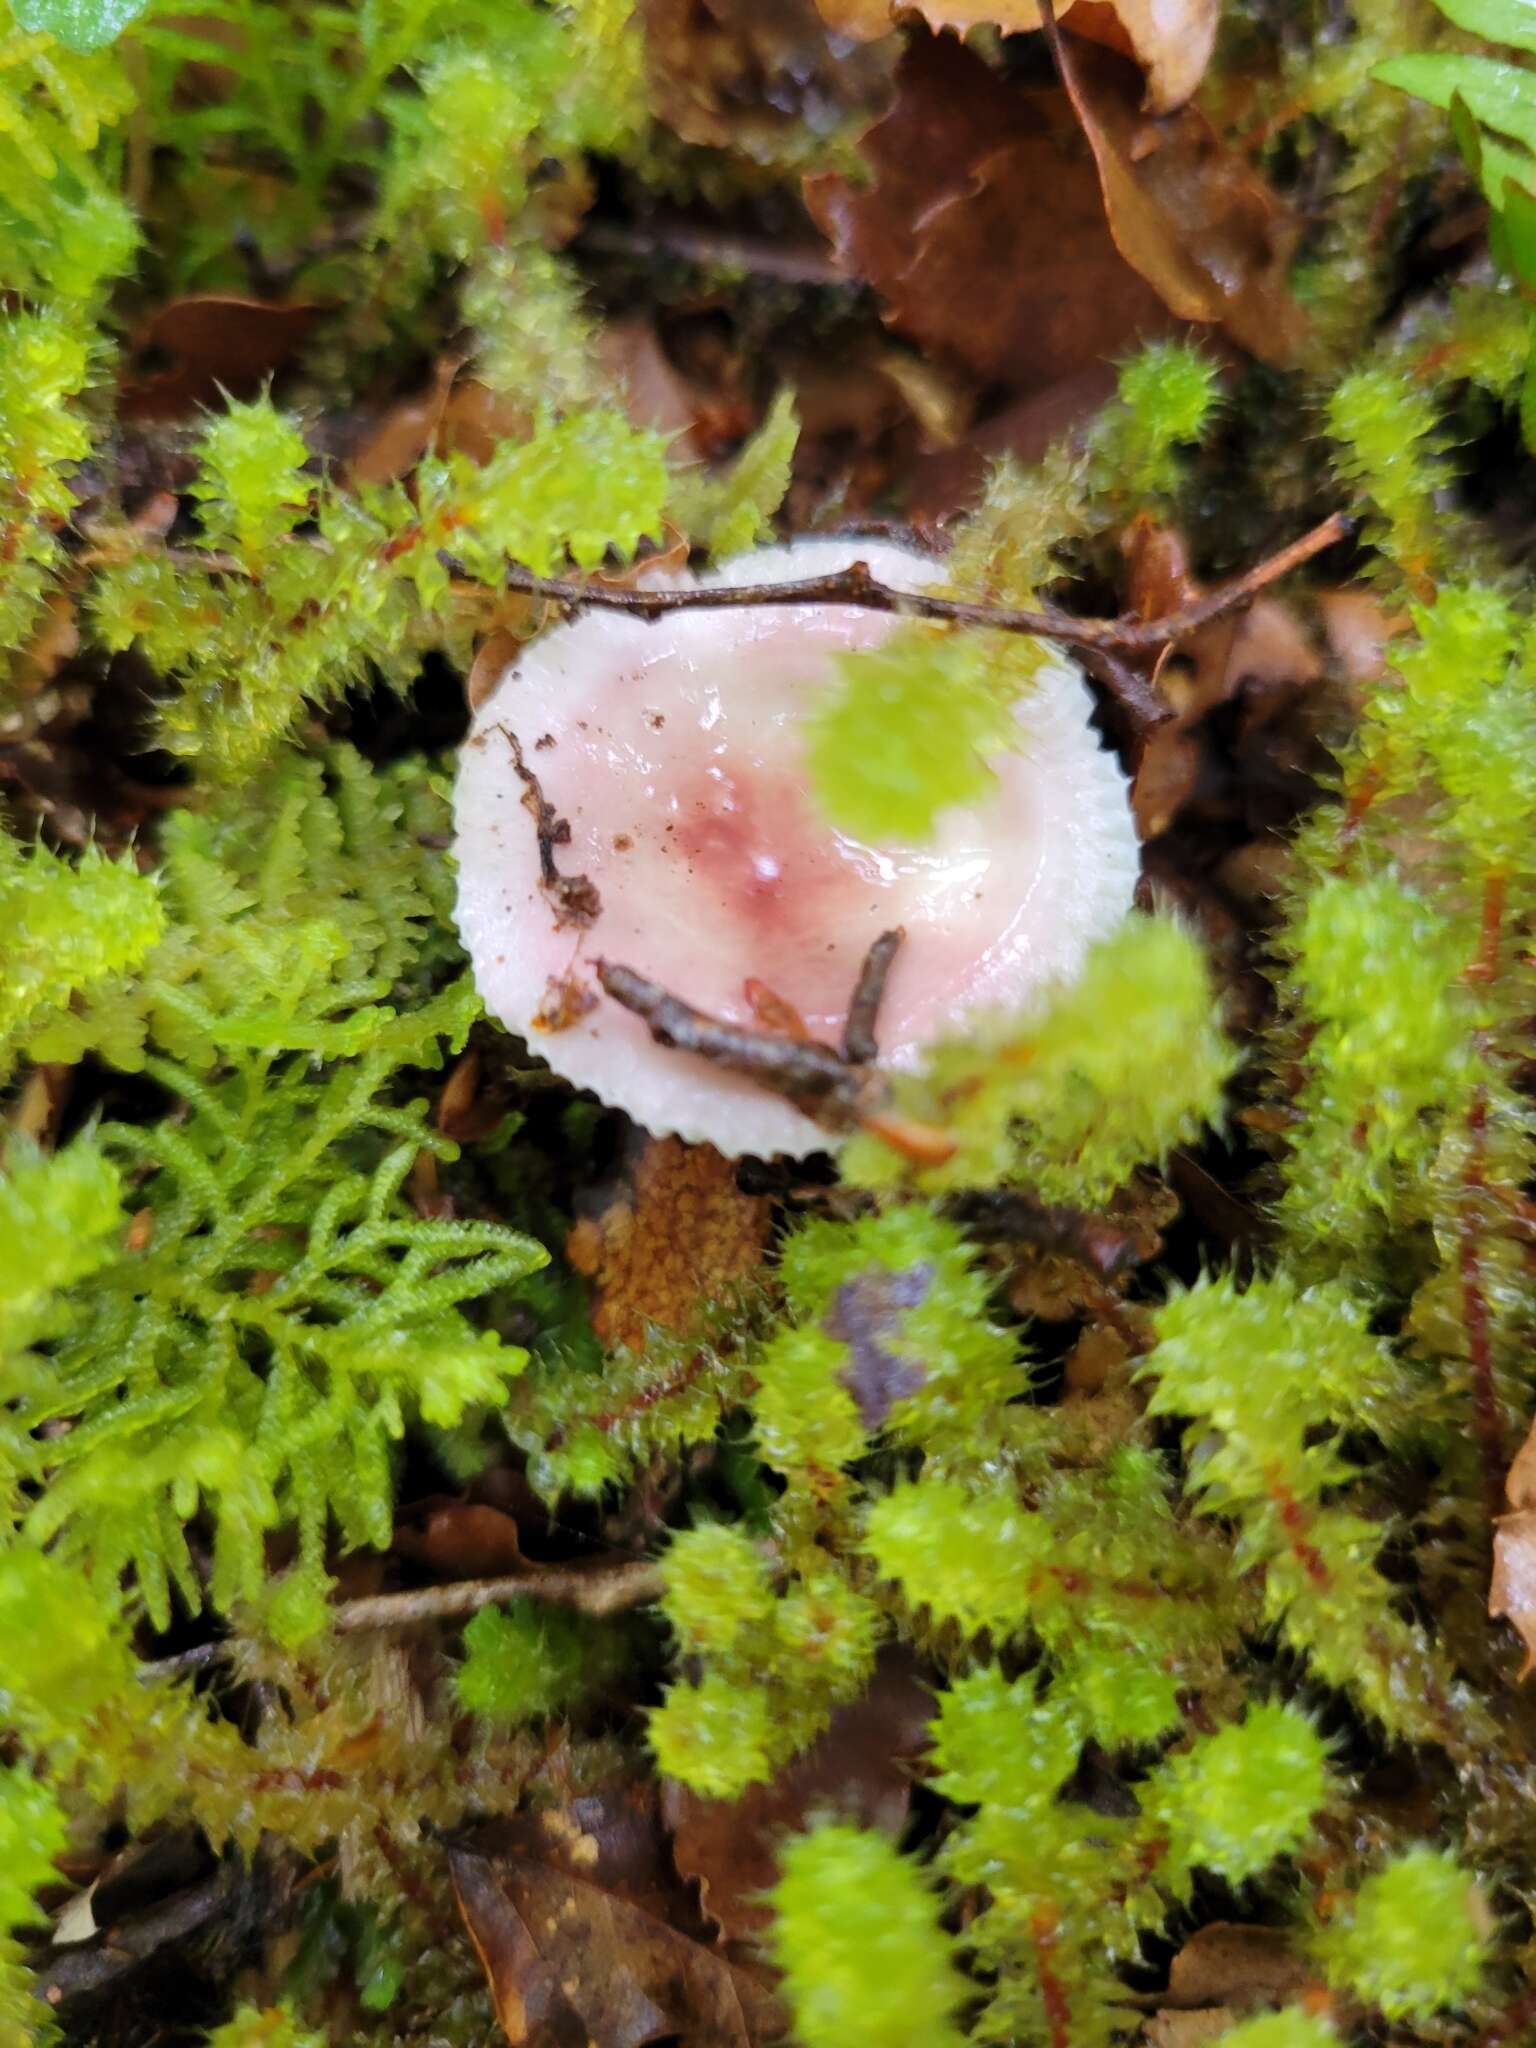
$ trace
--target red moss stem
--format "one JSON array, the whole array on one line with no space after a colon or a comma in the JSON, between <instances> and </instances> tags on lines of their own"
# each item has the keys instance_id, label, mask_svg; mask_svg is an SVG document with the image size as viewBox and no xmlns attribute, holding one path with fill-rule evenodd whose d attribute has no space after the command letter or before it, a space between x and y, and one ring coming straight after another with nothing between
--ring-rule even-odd
<instances>
[{"instance_id":1,"label":"red moss stem","mask_svg":"<svg viewBox=\"0 0 1536 2048\"><path fill-rule=\"evenodd\" d=\"M1277 1510L1290 1550L1314 1584L1322 1591L1332 1584L1332 1574L1322 1554L1310 1537L1310 1519L1307 1512L1286 1483L1270 1474L1270 1493Z\"/></svg>"},{"instance_id":2,"label":"red moss stem","mask_svg":"<svg viewBox=\"0 0 1536 2048\"><path fill-rule=\"evenodd\" d=\"M1490 1521L1500 1513L1504 1477L1507 1466L1494 1372L1492 1318L1483 1279L1481 1216L1487 1191L1486 1169L1487 1095L1481 1086L1475 1091L1468 1117L1469 1152L1463 1179L1463 1199L1458 1260L1475 1430L1481 1453L1485 1494Z\"/></svg>"},{"instance_id":3,"label":"red moss stem","mask_svg":"<svg viewBox=\"0 0 1536 2048\"><path fill-rule=\"evenodd\" d=\"M1492 869L1484 877L1479 944L1475 958L1465 971L1465 981L1488 985L1497 979L1501 947L1507 889L1507 877L1502 870Z\"/></svg>"},{"instance_id":4,"label":"red moss stem","mask_svg":"<svg viewBox=\"0 0 1536 2048\"><path fill-rule=\"evenodd\" d=\"M1067 1989L1055 1968L1054 1957L1058 1936L1058 1915L1053 1907L1041 1906L1031 1915L1030 1928L1036 1971L1051 2048L1071 2048L1071 2007Z\"/></svg>"}]
</instances>

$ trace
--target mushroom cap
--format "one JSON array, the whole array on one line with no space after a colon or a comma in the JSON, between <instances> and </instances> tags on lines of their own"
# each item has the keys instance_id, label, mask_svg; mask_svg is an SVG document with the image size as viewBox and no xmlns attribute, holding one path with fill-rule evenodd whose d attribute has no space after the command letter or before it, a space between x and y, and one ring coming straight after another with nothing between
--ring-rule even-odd
<instances>
[{"instance_id":1,"label":"mushroom cap","mask_svg":"<svg viewBox=\"0 0 1536 2048\"><path fill-rule=\"evenodd\" d=\"M982 803L943 812L930 845L869 847L828 826L815 808L804 760L803 722L842 653L874 647L893 629L892 617L841 605L806 605L665 614L656 622L599 610L541 634L507 670L477 713L461 756L455 803L458 926L488 1010L570 1079L656 1133L710 1143L727 1155L803 1155L836 1142L793 1106L697 1056L654 1044L643 1021L597 990L595 961L621 962L699 1009L744 1026L756 1022L744 984L753 978L796 1009L814 1036L836 1044L863 955L882 930L905 927L877 1022L883 1064L913 1066L926 1044L978 1010L1017 1006L1079 971L1088 947L1120 922L1135 887L1139 859L1124 777L1089 725L1090 700L1079 668L1054 650L1017 708L1022 741L996 763L996 784ZM912 591L942 580L937 560L887 542L816 538L756 551L691 580L737 584L821 576L862 558L876 579ZM556 853L562 874L586 874L602 898L590 929L562 925L541 885L537 833L513 759L509 731L571 835ZM578 986L590 1007L552 997Z\"/></svg>"}]
</instances>

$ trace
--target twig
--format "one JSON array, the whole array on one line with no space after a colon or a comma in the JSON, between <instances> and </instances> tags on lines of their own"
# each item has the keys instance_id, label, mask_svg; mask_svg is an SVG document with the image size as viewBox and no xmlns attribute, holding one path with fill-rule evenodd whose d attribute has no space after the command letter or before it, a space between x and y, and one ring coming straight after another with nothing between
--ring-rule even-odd
<instances>
[{"instance_id":1,"label":"twig","mask_svg":"<svg viewBox=\"0 0 1536 2048\"><path fill-rule=\"evenodd\" d=\"M850 1000L840 1047L833 1047L799 1032L739 1026L700 1010L625 965L599 960L595 969L604 991L647 1024L656 1043L694 1054L782 1096L803 1113L835 1131L846 1131L879 1115L888 1102L888 1083L875 1069L877 1018L891 964L905 934L897 927L878 935L863 959Z\"/></svg>"},{"instance_id":2,"label":"twig","mask_svg":"<svg viewBox=\"0 0 1536 2048\"><path fill-rule=\"evenodd\" d=\"M506 588L576 609L611 609L649 620L680 611L833 604L912 618L1042 636L1092 650L1154 651L1241 605L1293 569L1348 535L1352 522L1337 512L1250 570L1163 617L1082 618L1053 607L1034 609L1011 608L896 589L876 579L862 560L818 577L751 585L694 585L630 588L541 577L514 564L507 569ZM439 557L452 575L465 576L464 565L445 552Z\"/></svg>"},{"instance_id":3,"label":"twig","mask_svg":"<svg viewBox=\"0 0 1536 2048\"><path fill-rule=\"evenodd\" d=\"M246 1879L241 1864L230 1859L206 1881L179 1892L154 1908L111 1925L98 1943L67 1947L35 1980L36 1995L55 2008L68 2000L98 1992L166 1946L200 1930L224 1911Z\"/></svg>"},{"instance_id":4,"label":"twig","mask_svg":"<svg viewBox=\"0 0 1536 2048\"><path fill-rule=\"evenodd\" d=\"M339 1604L332 1612L332 1625L338 1633L357 1633L428 1620L450 1619L478 1612L486 1606L528 1597L600 1618L657 1601L663 1589L662 1568L647 1559L599 1569L555 1568L488 1579L450 1582L404 1592L363 1597Z\"/></svg>"},{"instance_id":5,"label":"twig","mask_svg":"<svg viewBox=\"0 0 1536 2048\"><path fill-rule=\"evenodd\" d=\"M601 913L601 900L598 890L585 874L562 875L555 859L554 848L570 844L571 832L568 820L558 814L544 795L538 775L527 765L521 744L515 733L504 723L497 723L511 750L515 772L524 785L523 803L535 820L540 868L540 887L554 906L557 926L589 928Z\"/></svg>"},{"instance_id":6,"label":"twig","mask_svg":"<svg viewBox=\"0 0 1536 2048\"><path fill-rule=\"evenodd\" d=\"M874 941L864 959L847 1012L841 1043L842 1059L849 1064L872 1064L878 1056L876 1023L891 965L905 935L903 929L899 927L884 932Z\"/></svg>"},{"instance_id":7,"label":"twig","mask_svg":"<svg viewBox=\"0 0 1536 2048\"><path fill-rule=\"evenodd\" d=\"M794 284L847 287L849 280L826 253L825 245L776 241L764 237L733 234L666 216L639 228L606 219L584 223L578 238L581 249L597 254L652 260L661 255L707 269L733 269Z\"/></svg>"},{"instance_id":8,"label":"twig","mask_svg":"<svg viewBox=\"0 0 1536 2048\"><path fill-rule=\"evenodd\" d=\"M727 1022L698 1009L626 966L599 960L595 968L604 992L644 1020L657 1044L696 1054L787 1099L805 1114L837 1130L857 1124L868 1101L870 1070L849 1064L839 1050L815 1040L802 1040Z\"/></svg>"},{"instance_id":9,"label":"twig","mask_svg":"<svg viewBox=\"0 0 1536 2048\"><path fill-rule=\"evenodd\" d=\"M735 1025L695 1008L635 971L616 963L598 961L595 968L604 991L646 1022L656 1043L698 1055L783 1097L804 1114L836 1133L862 1127L919 1166L937 1166L953 1156L957 1142L945 1131L893 1113L888 1079L874 1064L876 1015L890 964L904 933L895 929L880 935L865 955L850 1003L842 1044L837 1049L807 1037ZM867 1047L869 1059L853 1056Z\"/></svg>"},{"instance_id":10,"label":"twig","mask_svg":"<svg viewBox=\"0 0 1536 2048\"><path fill-rule=\"evenodd\" d=\"M331 1626L337 1634L350 1634L473 1614L485 1606L529 1598L601 1618L656 1601L662 1592L661 1568L646 1559L598 1568L552 1567L489 1579L452 1581L402 1592L363 1597L338 1604L331 1612ZM176 1676L225 1660L237 1646L232 1638L204 1643L170 1657L140 1664L137 1675L145 1681Z\"/></svg>"}]
</instances>

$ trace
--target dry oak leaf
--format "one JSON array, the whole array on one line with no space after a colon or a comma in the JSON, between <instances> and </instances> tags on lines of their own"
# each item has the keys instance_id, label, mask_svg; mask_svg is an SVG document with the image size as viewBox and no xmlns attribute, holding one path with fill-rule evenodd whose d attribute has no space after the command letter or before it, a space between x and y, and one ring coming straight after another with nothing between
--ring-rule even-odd
<instances>
[{"instance_id":1,"label":"dry oak leaf","mask_svg":"<svg viewBox=\"0 0 1536 2048\"><path fill-rule=\"evenodd\" d=\"M911 1800L910 1763L924 1751L934 1710L933 1694L918 1678L916 1665L907 1653L892 1649L883 1653L866 1694L837 1710L822 1735L767 1783L751 1786L737 1801L709 1800L670 1780L663 1790L663 1816L673 1830L673 1854L679 1875L698 1884L701 1907L728 1942L764 1935L773 1918L766 1896L778 1876L778 1854L787 1837L824 1813L897 1836L906 1822Z\"/></svg>"},{"instance_id":2,"label":"dry oak leaf","mask_svg":"<svg viewBox=\"0 0 1536 2048\"><path fill-rule=\"evenodd\" d=\"M1508 1619L1525 1644L1527 1653L1518 1677L1523 1681L1536 1666L1536 1423L1533 1424L1510 1466L1506 1481L1506 1496L1511 1512L1496 1521L1493 1548L1493 1563L1488 1602L1489 1617Z\"/></svg>"},{"instance_id":3,"label":"dry oak leaf","mask_svg":"<svg viewBox=\"0 0 1536 2048\"><path fill-rule=\"evenodd\" d=\"M1139 74L1113 52L1060 43L1062 75L1096 159L1110 231L1120 252L1155 289L1170 310L1184 320L1219 324L1230 337L1262 361L1282 366L1294 362L1308 333L1304 314L1289 290L1289 269L1300 235L1300 220L1238 152L1223 142L1206 116L1190 105L1158 118L1141 110Z\"/></svg>"},{"instance_id":4,"label":"dry oak leaf","mask_svg":"<svg viewBox=\"0 0 1536 2048\"><path fill-rule=\"evenodd\" d=\"M459 1908L489 1982L496 2019L512 2048L640 2048L655 2040L683 2041L691 2048L754 2048L782 2034L783 2013L763 1980L676 1925L663 1890L629 1882L622 1839L615 1847L600 1814L592 1827L583 1809L601 1804L595 1801L576 1801L570 1817L546 1814L541 1837L525 1829L524 1840L487 1855L463 1848L450 1851L450 1871Z\"/></svg>"},{"instance_id":5,"label":"dry oak leaf","mask_svg":"<svg viewBox=\"0 0 1536 2048\"><path fill-rule=\"evenodd\" d=\"M652 1325L684 1337L697 1326L702 1311L737 1290L761 1266L772 1210L766 1198L741 1193L733 1165L710 1146L637 1133L627 1175L595 1214L582 1215L569 1234L565 1250L572 1266L594 1282L593 1329L605 1343L641 1348Z\"/></svg>"},{"instance_id":6,"label":"dry oak leaf","mask_svg":"<svg viewBox=\"0 0 1536 2048\"><path fill-rule=\"evenodd\" d=\"M1213 51L1221 0L1077 0L1066 0L1055 10L1058 17L1071 13L1071 29L1136 59L1146 74L1146 104L1149 112L1167 112L1189 99L1200 83ZM824 20L839 33L865 41L891 32L899 16L917 15L932 29L962 31L991 24L1005 33L1038 30L1043 26L1038 0L978 0L975 5L951 4L951 0L816 0Z\"/></svg>"},{"instance_id":7,"label":"dry oak leaf","mask_svg":"<svg viewBox=\"0 0 1536 2048\"><path fill-rule=\"evenodd\" d=\"M859 186L832 172L806 178L802 188L810 213L829 238L839 269L874 286L893 328L984 382L1015 393L1045 389L1176 325L1160 298L1118 250L1107 225L1097 171L1064 92L1014 87L952 36L918 35L906 47L898 67L894 102L860 141L874 179Z\"/></svg>"}]
</instances>

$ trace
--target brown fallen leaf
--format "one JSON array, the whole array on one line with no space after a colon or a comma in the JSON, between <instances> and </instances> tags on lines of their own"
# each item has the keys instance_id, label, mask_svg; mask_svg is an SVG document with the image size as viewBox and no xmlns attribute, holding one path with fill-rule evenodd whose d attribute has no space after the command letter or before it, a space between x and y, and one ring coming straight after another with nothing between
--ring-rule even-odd
<instances>
[{"instance_id":1,"label":"brown fallen leaf","mask_svg":"<svg viewBox=\"0 0 1536 2048\"><path fill-rule=\"evenodd\" d=\"M1191 105L1160 117L1142 111L1139 73L1115 53L1058 38L1059 66L1098 165L1105 209L1116 246L1180 319L1217 324L1261 361L1283 366L1295 361L1308 331L1305 317L1289 289L1289 269L1301 233L1299 219L1237 152L1223 143L1208 119Z\"/></svg>"},{"instance_id":2,"label":"brown fallen leaf","mask_svg":"<svg viewBox=\"0 0 1536 2048\"><path fill-rule=\"evenodd\" d=\"M317 303L278 304L227 295L195 294L172 301L154 314L135 335L120 401L121 416L140 421L178 419L203 406L217 406L224 392L239 400L253 396L267 378L297 358L327 307ZM161 367L131 369L148 358L167 358Z\"/></svg>"},{"instance_id":3,"label":"brown fallen leaf","mask_svg":"<svg viewBox=\"0 0 1536 2048\"><path fill-rule=\"evenodd\" d=\"M782 2033L783 2013L763 1978L687 1932L688 1902L679 1885L670 1892L650 1862L652 1835L643 1813L611 1813L611 1801L593 1799L499 1832L491 1854L464 1847L449 1852L450 1871L459 1908L489 1982L495 2015L511 2048L635 2048L664 2039L684 2041L692 2048L756 2048Z\"/></svg>"},{"instance_id":4,"label":"brown fallen leaf","mask_svg":"<svg viewBox=\"0 0 1536 2048\"><path fill-rule=\"evenodd\" d=\"M1167 1990L1139 2003L1155 2004L1140 2036L1147 2048L1203 2048L1253 2012L1298 2001L1314 1980L1286 1930L1218 1921L1196 1931L1172 1960Z\"/></svg>"},{"instance_id":5,"label":"brown fallen leaf","mask_svg":"<svg viewBox=\"0 0 1536 2048\"><path fill-rule=\"evenodd\" d=\"M515 658L521 644L518 638L502 627L489 634L477 650L465 679L465 696L469 712L475 713L498 686L505 671Z\"/></svg>"},{"instance_id":6,"label":"brown fallen leaf","mask_svg":"<svg viewBox=\"0 0 1536 2048\"><path fill-rule=\"evenodd\" d=\"M704 430L707 418L719 402L685 378L664 350L654 319L645 313L626 314L608 322L597 338L596 353L603 370L623 397L624 408L633 425L654 430L670 437L673 456L680 460L705 458L715 452L715 435ZM737 426L737 435L751 427L750 416Z\"/></svg>"},{"instance_id":7,"label":"brown fallen leaf","mask_svg":"<svg viewBox=\"0 0 1536 2048\"><path fill-rule=\"evenodd\" d=\"M1220 2005L1241 2010L1260 2005L1279 2005L1297 1996L1311 1982L1311 1973L1287 1929L1217 1921L1197 1930L1183 1945L1170 1964L1168 1989L1158 1997L1162 2007L1193 2009Z\"/></svg>"},{"instance_id":8,"label":"brown fallen leaf","mask_svg":"<svg viewBox=\"0 0 1536 2048\"><path fill-rule=\"evenodd\" d=\"M984 381L1015 393L1046 388L1175 325L1159 296L1117 249L1108 228L1096 170L1062 91L1017 88L952 37L919 35L908 44L898 67L895 101L859 145L875 176L864 185L827 172L804 180L805 203L830 240L840 269L873 285L894 328Z\"/></svg>"},{"instance_id":9,"label":"brown fallen leaf","mask_svg":"<svg viewBox=\"0 0 1536 2048\"><path fill-rule=\"evenodd\" d=\"M1146 2048L1205 2048L1205 2044L1216 2042L1242 2017L1235 2008L1215 2006L1193 2010L1159 2010L1146 2020L1140 2037Z\"/></svg>"},{"instance_id":10,"label":"brown fallen leaf","mask_svg":"<svg viewBox=\"0 0 1536 2048\"><path fill-rule=\"evenodd\" d=\"M431 378L425 389L391 405L353 451L347 470L353 483L389 483L411 472L431 447L440 428L454 383L464 361L460 356L443 355L434 362Z\"/></svg>"},{"instance_id":11,"label":"brown fallen leaf","mask_svg":"<svg viewBox=\"0 0 1536 2048\"><path fill-rule=\"evenodd\" d=\"M1191 96L1201 81L1213 51L1220 0L1076 0L1066 0L1056 11L1058 17L1071 13L1071 29L1134 58L1146 73L1147 109L1160 113L1176 108ZM956 0L816 0L823 18L840 33L862 41L891 33L899 16L917 15L933 29L963 31L988 24L1008 33L1041 29L1043 17L1037 0L973 0L973 4L956 4Z\"/></svg>"},{"instance_id":12,"label":"brown fallen leaf","mask_svg":"<svg viewBox=\"0 0 1536 2048\"><path fill-rule=\"evenodd\" d=\"M1518 1676L1522 1682L1536 1667L1536 1423L1533 1423L1509 1468L1504 1489L1511 1512L1496 1521L1493 1545L1493 1563L1488 1602L1489 1617L1508 1619L1526 1645L1526 1656Z\"/></svg>"},{"instance_id":13,"label":"brown fallen leaf","mask_svg":"<svg viewBox=\"0 0 1536 2048\"><path fill-rule=\"evenodd\" d=\"M734 1166L710 1146L687 1144L675 1137L656 1139L638 1134L625 1177L595 1212L582 1216L569 1234L565 1251L573 1267L594 1282L593 1329L607 1343L643 1347L650 1326L685 1336L696 1326L701 1310L737 1289L760 1266L769 1230L771 1204L764 1198L740 1193Z\"/></svg>"},{"instance_id":14,"label":"brown fallen leaf","mask_svg":"<svg viewBox=\"0 0 1536 2048\"><path fill-rule=\"evenodd\" d=\"M865 1695L837 1711L821 1737L766 1784L752 1786L736 1801L708 1800L671 1781L664 1788L662 1812L673 1831L673 1854L679 1874L698 1885L701 1905L726 1942L760 1937L772 1919L765 1895L777 1877L779 1852L785 1838L823 1812L899 1835L910 1809L910 1761L923 1752L934 1701L905 1652L886 1652Z\"/></svg>"},{"instance_id":15,"label":"brown fallen leaf","mask_svg":"<svg viewBox=\"0 0 1536 2048\"><path fill-rule=\"evenodd\" d=\"M522 1554L516 1520L494 1506L433 1495L398 1510L391 1548L399 1555L449 1580L497 1577L539 1568Z\"/></svg>"},{"instance_id":16,"label":"brown fallen leaf","mask_svg":"<svg viewBox=\"0 0 1536 2048\"><path fill-rule=\"evenodd\" d=\"M824 123L830 108L851 112L874 105L888 75L889 55L836 43L811 0L642 0L651 105L656 116L687 143L738 151L749 159L769 154L809 118Z\"/></svg>"},{"instance_id":17,"label":"brown fallen leaf","mask_svg":"<svg viewBox=\"0 0 1536 2048\"><path fill-rule=\"evenodd\" d=\"M1198 790L1205 761L1205 748L1181 724L1171 721L1153 728L1146 736L1132 785L1131 802L1139 839L1144 843L1164 834Z\"/></svg>"},{"instance_id":18,"label":"brown fallen leaf","mask_svg":"<svg viewBox=\"0 0 1536 2048\"><path fill-rule=\"evenodd\" d=\"M1375 682L1386 672L1386 644L1408 625L1405 617L1388 613L1375 593L1362 589L1346 588L1321 594L1318 602L1328 649L1346 682Z\"/></svg>"}]
</instances>

